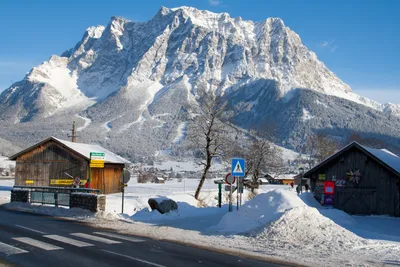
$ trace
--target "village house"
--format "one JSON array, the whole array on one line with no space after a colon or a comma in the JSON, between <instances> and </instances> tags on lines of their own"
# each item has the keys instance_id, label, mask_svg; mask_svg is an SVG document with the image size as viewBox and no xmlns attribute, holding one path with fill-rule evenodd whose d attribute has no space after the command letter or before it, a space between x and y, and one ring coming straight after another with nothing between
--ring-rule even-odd
<instances>
[{"instance_id":1,"label":"village house","mask_svg":"<svg viewBox=\"0 0 400 267\"><path fill-rule=\"evenodd\" d=\"M400 158L393 153L385 149L377 149L371 148L361 145L356 142L353 142L336 153L315 166L304 174L304 177L310 178L311 188L316 199L326 204L327 200L336 208L351 214L378 214L396 216L400 216Z\"/></svg>"},{"instance_id":2,"label":"village house","mask_svg":"<svg viewBox=\"0 0 400 267\"><path fill-rule=\"evenodd\" d=\"M19 186L23 185L38 186L54 186L71 187L77 179L79 182L80 186L84 186L87 180L91 177L90 184L90 188L98 189L105 194L120 192L121 188L121 174L126 164L131 162L98 145L94 144L88 144L65 141L54 137L50 137L42 141L29 147L9 158L16 161L15 176L15 185ZM91 152L100 153L104 153L104 162L103 167L99 166L90 168L90 157Z\"/></svg>"}]
</instances>

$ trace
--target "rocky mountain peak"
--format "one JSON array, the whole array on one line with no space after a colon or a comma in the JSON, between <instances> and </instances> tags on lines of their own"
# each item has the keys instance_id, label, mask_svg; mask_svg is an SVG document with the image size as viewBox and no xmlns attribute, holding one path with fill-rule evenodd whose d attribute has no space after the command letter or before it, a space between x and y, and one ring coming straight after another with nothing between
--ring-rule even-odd
<instances>
[{"instance_id":1,"label":"rocky mountain peak","mask_svg":"<svg viewBox=\"0 0 400 267\"><path fill-rule=\"evenodd\" d=\"M276 116L282 107L292 110L292 114L280 114L281 118L291 117L292 121L282 125L286 137L298 141L301 137L291 135L291 129L300 129L304 126L296 115L306 113L307 123L313 118L312 112L323 112L319 108L329 101L333 103L330 110L340 109L340 101L333 101L332 97L352 103L346 106L360 105L386 117L394 107L384 109L378 103L357 95L319 60L315 54L304 46L299 36L278 18L270 18L257 22L232 17L226 13L215 13L188 7L168 8L162 7L153 18L145 22L133 22L121 17L112 17L107 26L96 26L88 28L76 46L59 56L54 55L47 61L36 67L21 81L14 84L0 95L0 119L14 123L27 122L69 114L77 114L92 124L86 129L105 129L94 131L103 138L111 138L111 133L120 138L128 132L140 139L144 131L152 132L162 140L166 140L175 133L177 127L183 131L185 117L181 112L183 107L196 105L195 94L199 89L211 89L231 99L232 108L241 107L245 115L237 114L237 124L241 127L249 127L258 120ZM317 122L314 129L336 125L348 125L343 120L339 122ZM313 100L303 98L306 94L311 95ZM162 142L153 140L155 148ZM303 109L297 101L309 106ZM312 109L316 104L318 108Z\"/></svg>"}]
</instances>

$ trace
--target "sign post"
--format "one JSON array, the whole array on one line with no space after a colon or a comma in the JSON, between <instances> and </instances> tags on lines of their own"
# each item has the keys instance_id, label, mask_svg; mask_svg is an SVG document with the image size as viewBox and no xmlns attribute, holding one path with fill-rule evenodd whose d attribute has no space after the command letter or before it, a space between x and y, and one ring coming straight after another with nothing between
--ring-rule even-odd
<instances>
[{"instance_id":1,"label":"sign post","mask_svg":"<svg viewBox=\"0 0 400 267\"><path fill-rule=\"evenodd\" d=\"M226 183L229 184L230 189L229 192L230 190L229 199L229 212L232 212L232 193L233 195L232 188L232 184L236 183L235 182L235 177L230 174L232 173L228 173L225 178Z\"/></svg>"},{"instance_id":2,"label":"sign post","mask_svg":"<svg viewBox=\"0 0 400 267\"><path fill-rule=\"evenodd\" d=\"M239 210L239 178L240 180L239 176L236 180L236 184L237 198L237 210Z\"/></svg>"},{"instance_id":3,"label":"sign post","mask_svg":"<svg viewBox=\"0 0 400 267\"><path fill-rule=\"evenodd\" d=\"M239 208L239 196L240 184L241 184L239 180L240 178L245 176L245 160L240 158L232 158L231 171L232 175L238 178L237 181L237 211ZM241 198L242 190L240 193L240 200Z\"/></svg>"},{"instance_id":4,"label":"sign post","mask_svg":"<svg viewBox=\"0 0 400 267\"><path fill-rule=\"evenodd\" d=\"M124 211L124 195L125 187L127 187L127 183L129 182L130 178L130 174L128 170L127 169L123 169L123 172L121 174L121 183L122 189L121 187L122 195L122 204L121 213L125 212Z\"/></svg>"},{"instance_id":5,"label":"sign post","mask_svg":"<svg viewBox=\"0 0 400 267\"><path fill-rule=\"evenodd\" d=\"M218 186L219 191L218 192L218 207L221 208L222 196L222 183L219 183Z\"/></svg>"},{"instance_id":6,"label":"sign post","mask_svg":"<svg viewBox=\"0 0 400 267\"><path fill-rule=\"evenodd\" d=\"M243 178L240 178L239 181L239 190L238 188L240 195L240 201L239 205L241 208L242 203L242 199L243 187Z\"/></svg>"}]
</instances>

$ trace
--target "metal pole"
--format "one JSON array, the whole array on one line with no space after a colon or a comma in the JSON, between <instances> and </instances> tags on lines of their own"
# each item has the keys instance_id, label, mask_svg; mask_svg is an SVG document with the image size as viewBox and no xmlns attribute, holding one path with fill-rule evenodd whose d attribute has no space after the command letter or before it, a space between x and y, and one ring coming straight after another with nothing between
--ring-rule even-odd
<instances>
[{"instance_id":1,"label":"metal pole","mask_svg":"<svg viewBox=\"0 0 400 267\"><path fill-rule=\"evenodd\" d=\"M222 196L222 183L219 183L218 186L219 190L218 195L218 204L219 208L221 208Z\"/></svg>"},{"instance_id":2,"label":"metal pole","mask_svg":"<svg viewBox=\"0 0 400 267\"><path fill-rule=\"evenodd\" d=\"M242 193L243 185L243 180L242 178L239 184L240 186L240 191L241 189L240 194L240 208L242 205L242 195L243 191Z\"/></svg>"},{"instance_id":3,"label":"metal pole","mask_svg":"<svg viewBox=\"0 0 400 267\"><path fill-rule=\"evenodd\" d=\"M121 186L123 186L122 189L122 213L121 211L122 215L124 211L124 184Z\"/></svg>"},{"instance_id":4,"label":"metal pole","mask_svg":"<svg viewBox=\"0 0 400 267\"><path fill-rule=\"evenodd\" d=\"M232 193L233 195L232 190L232 184L230 184L230 188L229 201L229 212L232 212Z\"/></svg>"},{"instance_id":5,"label":"metal pole","mask_svg":"<svg viewBox=\"0 0 400 267\"><path fill-rule=\"evenodd\" d=\"M236 187L237 192L237 210L239 210L239 177L236 177L237 181L236 180L237 184L236 182L237 188Z\"/></svg>"}]
</instances>

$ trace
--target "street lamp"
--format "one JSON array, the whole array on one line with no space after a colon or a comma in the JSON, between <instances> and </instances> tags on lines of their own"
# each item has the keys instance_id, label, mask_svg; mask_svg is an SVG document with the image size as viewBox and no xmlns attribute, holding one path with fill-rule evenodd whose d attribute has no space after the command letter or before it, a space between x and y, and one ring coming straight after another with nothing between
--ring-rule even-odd
<instances>
[{"instance_id":1,"label":"street lamp","mask_svg":"<svg viewBox=\"0 0 400 267\"><path fill-rule=\"evenodd\" d=\"M304 172L304 170L301 166L299 169L300 177L301 181L300 179L300 190L302 194L302 184Z\"/></svg>"}]
</instances>

